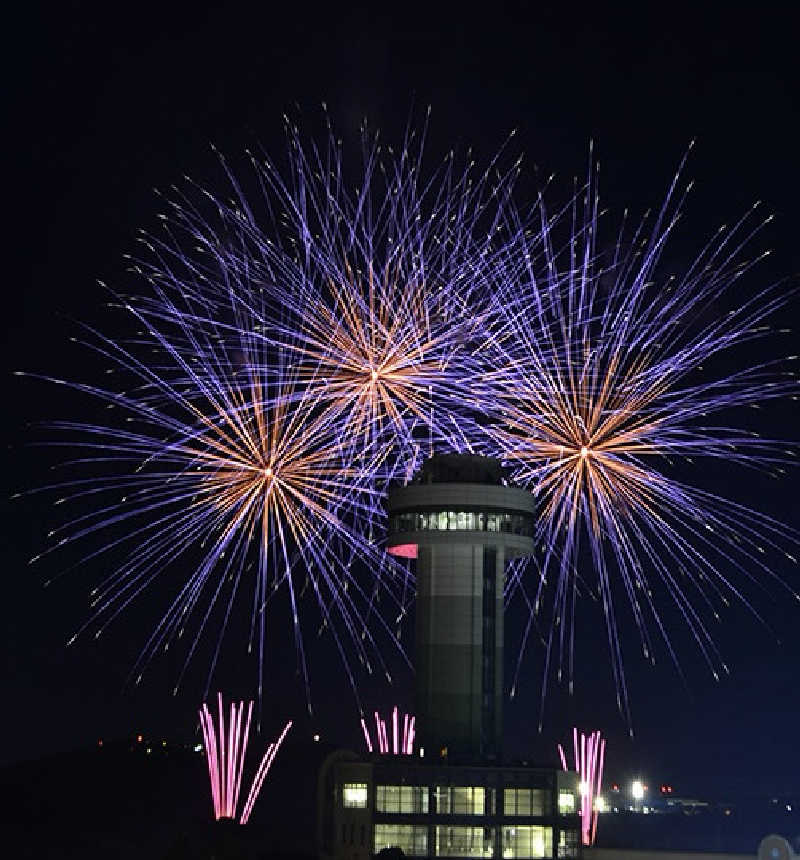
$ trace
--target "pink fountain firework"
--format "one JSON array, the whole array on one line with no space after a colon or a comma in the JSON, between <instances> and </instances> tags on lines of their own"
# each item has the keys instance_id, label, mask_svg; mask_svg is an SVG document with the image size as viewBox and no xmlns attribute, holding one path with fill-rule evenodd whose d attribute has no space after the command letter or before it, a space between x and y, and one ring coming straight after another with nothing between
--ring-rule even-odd
<instances>
[{"instance_id":1,"label":"pink fountain firework","mask_svg":"<svg viewBox=\"0 0 800 860\"><path fill-rule=\"evenodd\" d=\"M577 727L573 729L574 770L578 772L580 779L581 813L581 832L583 845L592 845L595 841L597 826L597 811L594 801L600 796L606 740L602 739L600 731L593 732L588 736L581 732L579 740ZM569 770L563 746L557 745L562 766L565 771Z\"/></svg>"},{"instance_id":2,"label":"pink fountain firework","mask_svg":"<svg viewBox=\"0 0 800 860\"><path fill-rule=\"evenodd\" d=\"M216 819L226 818L235 819L241 786L244 761L249 735L253 705L253 700L249 702L245 717L245 702L231 702L227 729L221 692L218 696L218 731L215 727L213 716L205 702L199 712L210 779L213 805ZM258 794L281 744L292 725L289 720L275 742L269 744L257 770L249 791L240 820L243 825L248 821Z\"/></svg>"},{"instance_id":3,"label":"pink fountain firework","mask_svg":"<svg viewBox=\"0 0 800 860\"><path fill-rule=\"evenodd\" d=\"M415 735L415 717L404 712L402 722L402 735L400 731L400 719L399 710L396 705L393 709L391 718L392 728L392 742L390 746L386 724L377 711L374 713L377 742L377 752L381 754L406 755L412 755ZM365 720L362 716L361 725L368 752L372 753L375 749Z\"/></svg>"}]
</instances>

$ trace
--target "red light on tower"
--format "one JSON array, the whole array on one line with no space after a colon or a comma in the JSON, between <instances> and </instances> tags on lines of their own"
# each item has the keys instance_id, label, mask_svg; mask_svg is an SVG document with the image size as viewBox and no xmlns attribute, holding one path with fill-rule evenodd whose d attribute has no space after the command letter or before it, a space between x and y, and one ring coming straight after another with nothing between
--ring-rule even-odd
<instances>
[{"instance_id":1,"label":"red light on tower","mask_svg":"<svg viewBox=\"0 0 800 860\"><path fill-rule=\"evenodd\" d=\"M388 553L397 557L416 559L418 556L418 548L417 544L398 544L387 549Z\"/></svg>"}]
</instances>

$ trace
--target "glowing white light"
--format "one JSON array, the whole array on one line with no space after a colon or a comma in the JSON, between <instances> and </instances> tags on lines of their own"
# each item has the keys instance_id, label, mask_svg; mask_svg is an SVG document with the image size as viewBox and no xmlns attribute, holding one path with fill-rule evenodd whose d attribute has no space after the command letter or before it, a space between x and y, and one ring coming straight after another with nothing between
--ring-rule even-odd
<instances>
[{"instance_id":1,"label":"glowing white light","mask_svg":"<svg viewBox=\"0 0 800 860\"><path fill-rule=\"evenodd\" d=\"M582 779L579 784L579 792L581 797L585 797L589 794L590 788L588 782Z\"/></svg>"},{"instance_id":2,"label":"glowing white light","mask_svg":"<svg viewBox=\"0 0 800 860\"><path fill-rule=\"evenodd\" d=\"M265 478L269 479L273 477L273 470L271 466L269 466L264 469L264 474Z\"/></svg>"},{"instance_id":3,"label":"glowing white light","mask_svg":"<svg viewBox=\"0 0 800 860\"><path fill-rule=\"evenodd\" d=\"M587 457L589 452L587 447L586 446L582 446L580 450L580 454L581 458L585 458Z\"/></svg>"},{"instance_id":4,"label":"glowing white light","mask_svg":"<svg viewBox=\"0 0 800 860\"><path fill-rule=\"evenodd\" d=\"M598 796L595 800L594 807L595 811L599 813L603 813L608 811L608 806L606 801L604 797Z\"/></svg>"},{"instance_id":5,"label":"glowing white light","mask_svg":"<svg viewBox=\"0 0 800 860\"><path fill-rule=\"evenodd\" d=\"M644 786L642 782L636 779L632 784L631 789L631 793L634 799L639 800L643 799L644 793Z\"/></svg>"}]
</instances>

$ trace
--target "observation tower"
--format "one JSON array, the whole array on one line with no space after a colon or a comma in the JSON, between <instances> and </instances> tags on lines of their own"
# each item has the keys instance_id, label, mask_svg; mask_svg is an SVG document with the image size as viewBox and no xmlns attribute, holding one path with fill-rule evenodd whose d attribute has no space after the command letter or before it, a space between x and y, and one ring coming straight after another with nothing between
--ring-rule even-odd
<instances>
[{"instance_id":1,"label":"observation tower","mask_svg":"<svg viewBox=\"0 0 800 860\"><path fill-rule=\"evenodd\" d=\"M498 757L501 753L503 728L504 568L508 559L533 553L534 497L528 491L508 485L499 460L473 455L450 454L434 456L425 462L410 484L390 490L388 497L388 551L395 555L416 558L416 708L419 745L429 748L434 755L441 750L471 757Z\"/></svg>"}]
</instances>

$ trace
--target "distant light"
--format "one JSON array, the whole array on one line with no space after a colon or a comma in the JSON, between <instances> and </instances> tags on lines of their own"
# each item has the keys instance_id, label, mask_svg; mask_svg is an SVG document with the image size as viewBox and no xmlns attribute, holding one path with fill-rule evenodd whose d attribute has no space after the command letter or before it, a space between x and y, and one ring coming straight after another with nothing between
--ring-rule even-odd
<instances>
[{"instance_id":1,"label":"distant light","mask_svg":"<svg viewBox=\"0 0 800 860\"><path fill-rule=\"evenodd\" d=\"M203 747L202 744L198 743L197 745L196 743L193 749L195 753L196 752L199 753L203 751Z\"/></svg>"},{"instance_id":2,"label":"distant light","mask_svg":"<svg viewBox=\"0 0 800 860\"><path fill-rule=\"evenodd\" d=\"M166 747L167 746L167 742L166 740L162 740L162 747Z\"/></svg>"},{"instance_id":3,"label":"distant light","mask_svg":"<svg viewBox=\"0 0 800 860\"><path fill-rule=\"evenodd\" d=\"M787 812L791 812L792 811L792 807L791 804L786 804L786 808Z\"/></svg>"},{"instance_id":4,"label":"distant light","mask_svg":"<svg viewBox=\"0 0 800 860\"><path fill-rule=\"evenodd\" d=\"M372 382L376 382L378 378L378 372L374 369L372 369L371 374L371 378Z\"/></svg>"},{"instance_id":5,"label":"distant light","mask_svg":"<svg viewBox=\"0 0 800 860\"><path fill-rule=\"evenodd\" d=\"M585 458L587 457L589 452L587 447L586 446L582 446L580 450L580 454L581 458Z\"/></svg>"},{"instance_id":6,"label":"distant light","mask_svg":"<svg viewBox=\"0 0 800 860\"><path fill-rule=\"evenodd\" d=\"M641 781L635 780L631 786L631 793L634 799L639 800L643 798L646 788Z\"/></svg>"},{"instance_id":7,"label":"distant light","mask_svg":"<svg viewBox=\"0 0 800 860\"><path fill-rule=\"evenodd\" d=\"M143 741L143 737L140 733L138 736L137 734L137 742L141 743Z\"/></svg>"},{"instance_id":8,"label":"distant light","mask_svg":"<svg viewBox=\"0 0 800 860\"><path fill-rule=\"evenodd\" d=\"M587 781L584 780L579 782L579 787L578 785L579 792L581 797L586 797L589 793L589 785Z\"/></svg>"},{"instance_id":9,"label":"distant light","mask_svg":"<svg viewBox=\"0 0 800 860\"><path fill-rule=\"evenodd\" d=\"M424 758L425 752L425 751L424 747L420 747L419 753L420 757L420 758Z\"/></svg>"},{"instance_id":10,"label":"distant light","mask_svg":"<svg viewBox=\"0 0 800 860\"><path fill-rule=\"evenodd\" d=\"M318 734L314 734L313 737L313 741L318 743L320 740L320 735Z\"/></svg>"},{"instance_id":11,"label":"distant light","mask_svg":"<svg viewBox=\"0 0 800 860\"><path fill-rule=\"evenodd\" d=\"M649 814L650 810L648 806L643 806L642 812L645 814Z\"/></svg>"},{"instance_id":12,"label":"distant light","mask_svg":"<svg viewBox=\"0 0 800 860\"><path fill-rule=\"evenodd\" d=\"M264 469L264 474L265 478L269 479L273 477L273 470L271 466L269 466Z\"/></svg>"},{"instance_id":13,"label":"distant light","mask_svg":"<svg viewBox=\"0 0 800 860\"><path fill-rule=\"evenodd\" d=\"M98 746L101 747L103 746L103 741L104 740L100 739L98 741Z\"/></svg>"},{"instance_id":14,"label":"distant light","mask_svg":"<svg viewBox=\"0 0 800 860\"><path fill-rule=\"evenodd\" d=\"M595 810L599 813L604 813L608 811L608 806L606 801L603 796L597 796L595 799L594 806Z\"/></svg>"}]
</instances>

